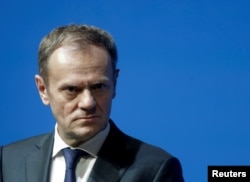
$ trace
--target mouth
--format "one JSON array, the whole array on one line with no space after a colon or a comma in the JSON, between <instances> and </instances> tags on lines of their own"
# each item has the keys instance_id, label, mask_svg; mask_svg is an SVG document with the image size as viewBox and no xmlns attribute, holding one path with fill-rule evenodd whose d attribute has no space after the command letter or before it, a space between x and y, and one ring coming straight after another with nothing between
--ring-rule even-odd
<instances>
[{"instance_id":1,"label":"mouth","mask_svg":"<svg viewBox=\"0 0 250 182\"><path fill-rule=\"evenodd\" d=\"M76 117L75 120L76 121L88 122L92 122L99 118L99 116L85 116L81 117Z\"/></svg>"}]
</instances>

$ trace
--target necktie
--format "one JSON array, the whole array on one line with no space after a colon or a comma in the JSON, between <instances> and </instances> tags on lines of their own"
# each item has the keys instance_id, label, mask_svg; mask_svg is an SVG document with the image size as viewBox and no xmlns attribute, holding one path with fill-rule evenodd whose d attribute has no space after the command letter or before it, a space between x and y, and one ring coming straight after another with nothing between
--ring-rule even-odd
<instances>
[{"instance_id":1,"label":"necktie","mask_svg":"<svg viewBox=\"0 0 250 182\"><path fill-rule=\"evenodd\" d=\"M66 163L66 170L64 182L76 182L75 170L76 168L77 163L81 157L88 155L87 153L81 150L77 149L74 150L69 148L66 148L62 150Z\"/></svg>"}]
</instances>

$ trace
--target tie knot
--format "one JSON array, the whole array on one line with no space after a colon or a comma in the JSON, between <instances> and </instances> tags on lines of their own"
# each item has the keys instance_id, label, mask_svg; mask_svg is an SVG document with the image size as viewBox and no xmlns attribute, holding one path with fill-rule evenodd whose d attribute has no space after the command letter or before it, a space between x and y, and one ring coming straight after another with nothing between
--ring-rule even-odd
<instances>
[{"instance_id":1,"label":"tie knot","mask_svg":"<svg viewBox=\"0 0 250 182\"><path fill-rule=\"evenodd\" d=\"M72 169L74 170L79 159L84 156L88 155L87 153L81 150L77 149L74 149L66 148L62 150L66 163L66 168L68 169Z\"/></svg>"}]
</instances>

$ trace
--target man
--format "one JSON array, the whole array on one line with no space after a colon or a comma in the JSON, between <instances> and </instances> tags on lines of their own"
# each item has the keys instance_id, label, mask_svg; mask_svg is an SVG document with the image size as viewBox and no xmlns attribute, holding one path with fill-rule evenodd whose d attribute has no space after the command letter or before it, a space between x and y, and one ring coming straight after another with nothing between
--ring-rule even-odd
<instances>
[{"instance_id":1,"label":"man","mask_svg":"<svg viewBox=\"0 0 250 182\"><path fill-rule=\"evenodd\" d=\"M43 38L39 48L39 74L34 77L42 101L45 105L49 105L56 120L56 124L54 132L20 141L0 148L0 182L62 182L67 180L80 182L84 181L93 182L114 182L118 181L127 182L183 182L182 171L179 160L163 150L140 141L125 134L120 131L109 117L111 109L112 100L116 94L116 84L119 72L116 67L117 61L117 53L115 44L112 38L107 32L95 27L84 25L68 25L70 26L59 27ZM74 167L68 167L70 162ZM74 155L78 159L72 159Z\"/></svg>"}]
</instances>

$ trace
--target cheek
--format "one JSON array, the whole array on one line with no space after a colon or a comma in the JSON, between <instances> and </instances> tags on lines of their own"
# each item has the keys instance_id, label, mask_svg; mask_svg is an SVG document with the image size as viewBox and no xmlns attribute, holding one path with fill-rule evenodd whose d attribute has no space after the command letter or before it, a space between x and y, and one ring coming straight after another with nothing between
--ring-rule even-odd
<instances>
[{"instance_id":1,"label":"cheek","mask_svg":"<svg viewBox=\"0 0 250 182\"><path fill-rule=\"evenodd\" d=\"M64 116L66 117L72 113L77 109L77 104L73 102L66 102L68 103L64 103L62 108L61 108L63 111Z\"/></svg>"},{"instance_id":2,"label":"cheek","mask_svg":"<svg viewBox=\"0 0 250 182\"><path fill-rule=\"evenodd\" d=\"M73 104L69 103L71 102L66 102L61 99L56 99L58 100L53 100L51 103L51 107L53 111L53 113L56 119L62 122L63 122L68 115L72 112Z\"/></svg>"},{"instance_id":3,"label":"cheek","mask_svg":"<svg viewBox=\"0 0 250 182\"><path fill-rule=\"evenodd\" d=\"M103 97L101 100L100 98L98 104L99 106L103 111L104 112L109 114L111 108L112 102L112 97L110 96L106 96L108 97Z\"/></svg>"}]
</instances>

